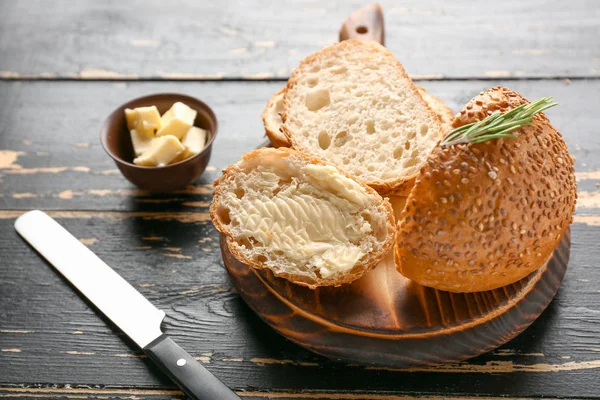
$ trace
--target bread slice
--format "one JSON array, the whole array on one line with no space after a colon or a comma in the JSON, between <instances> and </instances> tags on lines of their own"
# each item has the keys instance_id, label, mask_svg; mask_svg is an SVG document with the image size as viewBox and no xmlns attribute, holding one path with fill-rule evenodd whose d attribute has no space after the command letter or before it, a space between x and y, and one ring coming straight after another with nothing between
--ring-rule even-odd
<instances>
[{"instance_id":1,"label":"bread slice","mask_svg":"<svg viewBox=\"0 0 600 400\"><path fill-rule=\"evenodd\" d=\"M282 129L294 148L309 154L346 171L383 194L399 194L408 192L420 168L433 148L443 135L441 124L435 114L420 96L417 89L400 64L388 50L376 43L357 40L348 40L329 47L304 59L289 79L284 97L282 117L283 122Z\"/></svg>"},{"instance_id":2,"label":"bread slice","mask_svg":"<svg viewBox=\"0 0 600 400\"><path fill-rule=\"evenodd\" d=\"M452 124L454 119L454 115L452 111L443 101L427 92L426 89L420 86L417 86L418 91L421 96L433 112L437 115L441 122L444 133L449 132L452 128Z\"/></svg>"},{"instance_id":3,"label":"bread slice","mask_svg":"<svg viewBox=\"0 0 600 400\"><path fill-rule=\"evenodd\" d=\"M339 170L291 149L262 148L244 155L241 161L228 167L215 183L213 200L210 210L211 216L217 230L226 235L228 247L237 259L255 268L268 268L276 275L298 284L314 288L318 286L336 286L356 280L379 262L391 247L395 234L393 211L389 202L383 199L372 189Z\"/></svg>"},{"instance_id":4,"label":"bread slice","mask_svg":"<svg viewBox=\"0 0 600 400\"><path fill-rule=\"evenodd\" d=\"M283 99L285 88L284 87L272 96L265 108L261 116L264 124L266 133L273 147L290 147L290 143L286 136L281 131L282 120L280 114L283 108Z\"/></svg>"},{"instance_id":5,"label":"bread slice","mask_svg":"<svg viewBox=\"0 0 600 400\"><path fill-rule=\"evenodd\" d=\"M479 143L436 148L421 171L407 201L400 220L395 257L398 269L405 276L419 284L453 292L468 292L490 290L516 282L545 264L571 223L577 196L573 160L562 137L543 114L534 115L531 125L519 128L517 138L494 139ZM506 112L529 101L509 89L498 87L483 92L471 100L456 117L454 128L484 119L494 112Z\"/></svg>"},{"instance_id":6,"label":"bread slice","mask_svg":"<svg viewBox=\"0 0 600 400\"><path fill-rule=\"evenodd\" d=\"M273 147L290 147L291 144L285 135L281 130L282 120L280 114L283 108L284 87L270 98L261 116L265 127L266 135L269 139ZM440 99L430 94L422 86L417 86L418 92L433 112L437 115L440 120L442 127L445 132L450 130L454 115L450 108Z\"/></svg>"}]
</instances>

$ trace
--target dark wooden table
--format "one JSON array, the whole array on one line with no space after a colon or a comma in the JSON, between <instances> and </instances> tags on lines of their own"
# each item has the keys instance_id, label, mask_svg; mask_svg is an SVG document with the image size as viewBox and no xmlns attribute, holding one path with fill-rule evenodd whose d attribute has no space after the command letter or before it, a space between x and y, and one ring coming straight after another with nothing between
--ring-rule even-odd
<instances>
[{"instance_id":1,"label":"dark wooden table","mask_svg":"<svg viewBox=\"0 0 600 400\"><path fill-rule=\"evenodd\" d=\"M259 116L268 98L279 89L301 58L337 40L337 31L347 14L366 3L305 0L224 2L138 0L126 2L0 0L0 397L35 398L179 398L183 395L129 341L103 318L17 236L13 229L14 219L28 209L46 210L167 314L164 329L226 383L247 399L395 399L409 397L519 397L600 398L600 78L600 3L580 0L567 2L523 1L446 2L409 0L384 4L388 45L419 84L457 110L482 88L503 84L533 99L552 94L561 104L547 114L565 138L576 161L580 197L572 230L571 262L560 292L544 314L520 336L493 352L464 363L400 371L340 364L314 355L279 336L255 316L232 289L219 252L218 237L207 214L213 182L223 168L263 141L263 129ZM141 192L124 180L101 148L98 137L101 122L114 107L133 97L156 92L181 92L202 98L215 109L221 126L208 171L189 189L164 196Z\"/></svg>"}]
</instances>

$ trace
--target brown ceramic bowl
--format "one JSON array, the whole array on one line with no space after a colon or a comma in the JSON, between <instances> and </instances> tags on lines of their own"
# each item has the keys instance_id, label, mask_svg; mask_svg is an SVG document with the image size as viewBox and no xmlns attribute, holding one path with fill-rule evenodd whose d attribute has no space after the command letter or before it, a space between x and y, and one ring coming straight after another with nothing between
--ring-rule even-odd
<instances>
[{"instance_id":1,"label":"brown ceramic bowl","mask_svg":"<svg viewBox=\"0 0 600 400\"><path fill-rule=\"evenodd\" d=\"M130 101L120 106L109 115L102 128L100 136L102 145L107 153L115 162L124 177L141 189L160 192L182 189L196 180L204 171L209 161L213 142L217 132L217 120L213 111L203 102L193 97L181 94L169 93L162 93L141 97ZM124 109L155 105L161 114L167 111L177 101L183 102L198 112L194 124L195 125L206 130L208 135L206 146L199 154L174 164L161 167L153 167L139 166L133 163L134 152L124 113Z\"/></svg>"}]
</instances>

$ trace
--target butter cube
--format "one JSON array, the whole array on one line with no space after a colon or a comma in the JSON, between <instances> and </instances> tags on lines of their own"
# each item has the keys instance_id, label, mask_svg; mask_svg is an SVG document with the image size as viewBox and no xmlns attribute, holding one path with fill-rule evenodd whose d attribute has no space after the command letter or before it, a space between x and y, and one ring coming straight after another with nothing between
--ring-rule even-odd
<instances>
[{"instance_id":1,"label":"butter cube","mask_svg":"<svg viewBox=\"0 0 600 400\"><path fill-rule=\"evenodd\" d=\"M156 106L152 106L150 107L140 107L133 109L125 109L125 113L127 124L129 130L136 130L140 135L144 135L149 138L154 136L155 131L162 129L162 121L160 115Z\"/></svg>"},{"instance_id":2,"label":"butter cube","mask_svg":"<svg viewBox=\"0 0 600 400\"><path fill-rule=\"evenodd\" d=\"M152 139L149 148L140 156L134 159L135 164L143 166L164 166L168 164L183 152L185 149L178 139L174 136L170 135L166 135Z\"/></svg>"},{"instance_id":3,"label":"butter cube","mask_svg":"<svg viewBox=\"0 0 600 400\"><path fill-rule=\"evenodd\" d=\"M172 135L181 140L182 138L193 125L197 114L197 112L182 102L177 102L161 117L162 127L156 134L157 136Z\"/></svg>"},{"instance_id":4,"label":"butter cube","mask_svg":"<svg viewBox=\"0 0 600 400\"><path fill-rule=\"evenodd\" d=\"M130 132L132 142L135 155L138 156L142 155L149 147L153 139L152 138L140 133L137 130L133 129Z\"/></svg>"},{"instance_id":5,"label":"butter cube","mask_svg":"<svg viewBox=\"0 0 600 400\"><path fill-rule=\"evenodd\" d=\"M203 129L196 127L192 127L185 135L182 140L182 144L186 147L184 158L188 158L193 156L199 153L204 149L206 142L207 136L207 132Z\"/></svg>"},{"instance_id":6,"label":"butter cube","mask_svg":"<svg viewBox=\"0 0 600 400\"><path fill-rule=\"evenodd\" d=\"M188 157L184 156L186 155L186 151L184 150L169 163L170 164L174 164L184 160Z\"/></svg>"}]
</instances>

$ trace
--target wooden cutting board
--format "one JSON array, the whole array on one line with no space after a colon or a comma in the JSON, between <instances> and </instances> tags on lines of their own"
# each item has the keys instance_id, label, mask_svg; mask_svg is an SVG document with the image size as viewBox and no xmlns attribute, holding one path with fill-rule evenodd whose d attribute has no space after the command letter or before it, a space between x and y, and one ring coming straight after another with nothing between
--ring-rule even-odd
<instances>
[{"instance_id":1,"label":"wooden cutting board","mask_svg":"<svg viewBox=\"0 0 600 400\"><path fill-rule=\"evenodd\" d=\"M355 282L337 288L325 287L312 290L276 277L268 270L256 270L240 262L232 256L222 235L221 246L224 263L235 287L246 302L264 321L285 337L314 352L330 358L354 363L393 367L411 367L460 361L489 351L507 342L519 334L541 314L556 294L567 269L570 246L570 232L568 230L548 262L537 271L517 283L495 290L476 293L450 293L421 286L405 278L396 271L392 252L374 269ZM404 198L392 198L395 215L401 213Z\"/></svg>"},{"instance_id":2,"label":"wooden cutting board","mask_svg":"<svg viewBox=\"0 0 600 400\"><path fill-rule=\"evenodd\" d=\"M276 277L269 271L253 269L234 258L221 235L221 247L223 259L234 286L250 307L268 324L285 337L314 352L330 358L358 364L403 368L460 361L489 351L509 341L525 329L543 312L555 295L566 272L570 248L570 232L568 230L549 260L538 270L515 284L491 291L462 294L445 292L418 285L396 272L392 250L377 267L355 282L336 288L326 287L312 290ZM349 17L340 31L340 40L355 38L378 41L383 44L384 36L383 17L380 6L374 4L359 10ZM397 219L402 210L405 199L399 197L391 199Z\"/></svg>"}]
</instances>

